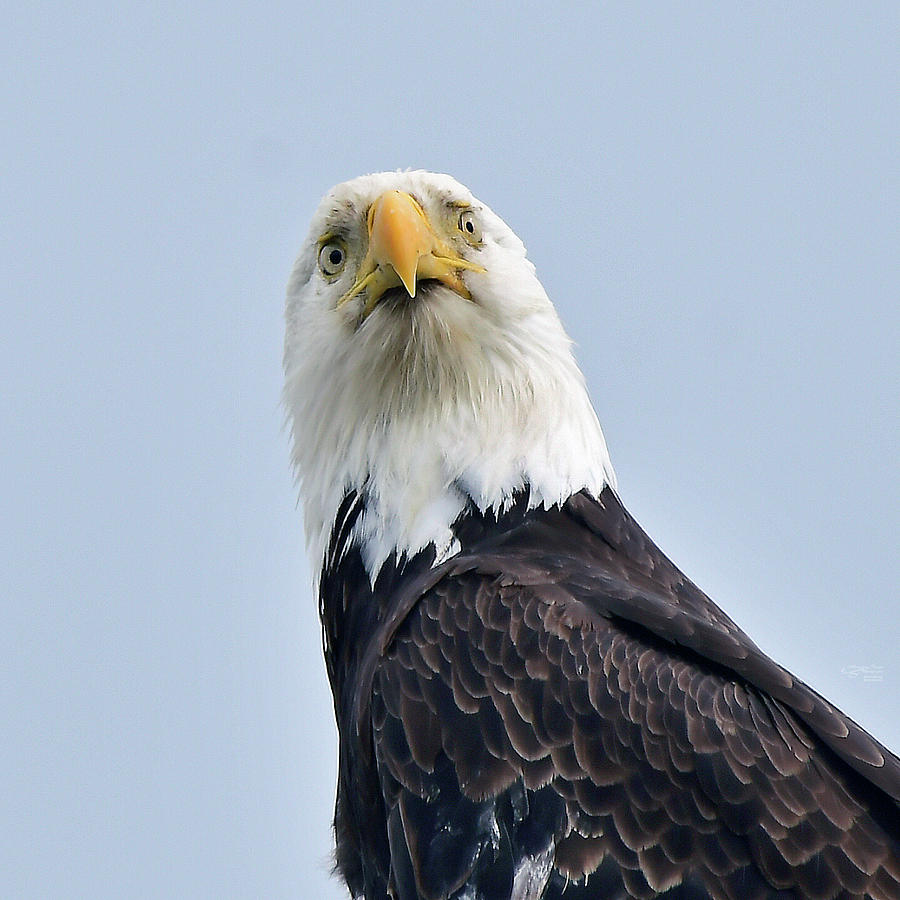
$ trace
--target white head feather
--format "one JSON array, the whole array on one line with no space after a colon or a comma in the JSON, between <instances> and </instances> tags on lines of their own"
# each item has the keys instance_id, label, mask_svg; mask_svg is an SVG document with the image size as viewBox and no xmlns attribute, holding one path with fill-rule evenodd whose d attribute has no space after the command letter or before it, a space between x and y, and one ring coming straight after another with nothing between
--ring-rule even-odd
<instances>
[{"instance_id":1,"label":"white head feather","mask_svg":"<svg viewBox=\"0 0 900 900\"><path fill-rule=\"evenodd\" d=\"M449 176L418 172L371 174L337 186L322 200L292 273L287 294L284 397L293 437L293 459L303 501L307 538L314 571L320 571L338 508L349 490L365 493L366 507L352 534L372 580L391 553L407 557L433 544L440 560L457 550L451 526L470 501L481 510L503 510L518 490L529 488L531 506L560 504L582 488L596 495L615 480L604 438L571 350L571 344L516 235L495 214ZM352 285L367 244L366 211L388 189L410 193L456 252L486 270L462 272L471 301L442 284L427 284L416 295L379 303L365 316L365 294L338 305ZM341 235L347 249L346 267L338 278L330 280L319 270L318 255L323 235ZM479 246L473 246L456 231L460 204L470 204L483 233Z\"/></svg>"}]
</instances>

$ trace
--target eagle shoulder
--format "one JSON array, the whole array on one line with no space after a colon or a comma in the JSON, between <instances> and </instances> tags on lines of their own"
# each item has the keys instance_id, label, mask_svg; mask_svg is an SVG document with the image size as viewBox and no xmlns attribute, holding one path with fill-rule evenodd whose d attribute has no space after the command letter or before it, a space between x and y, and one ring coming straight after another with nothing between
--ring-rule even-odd
<instances>
[{"instance_id":1,"label":"eagle shoulder","mask_svg":"<svg viewBox=\"0 0 900 900\"><path fill-rule=\"evenodd\" d=\"M569 523L552 515L525 517L515 528L494 530L437 574L393 626L372 672L370 717L373 750L387 821L392 888L399 898L498 897L551 898L580 885L586 896L657 897L896 896L899 888L898 831L887 797L834 754L790 706L727 664L743 665L789 694L779 666L752 658L761 652L657 551L639 551L639 537L620 522L618 537L599 527L589 536L585 515L602 516L602 509L565 510ZM563 546L580 526L581 556L594 540L589 566ZM712 658L699 651L701 639L710 645Z\"/></svg>"}]
</instances>

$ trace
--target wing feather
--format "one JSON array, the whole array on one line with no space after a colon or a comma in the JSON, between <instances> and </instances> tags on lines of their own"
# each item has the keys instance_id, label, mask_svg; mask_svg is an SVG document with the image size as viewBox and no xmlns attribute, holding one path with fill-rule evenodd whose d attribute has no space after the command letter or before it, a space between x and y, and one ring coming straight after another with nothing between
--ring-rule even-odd
<instances>
[{"instance_id":1,"label":"wing feather","mask_svg":"<svg viewBox=\"0 0 900 900\"><path fill-rule=\"evenodd\" d=\"M657 897L673 900L822 897L894 900L900 895L900 762L842 713L763 654L738 627L667 560L626 513L611 490L598 500L579 494L557 510L529 510L523 502L506 519L469 526L464 551L437 567L425 557L410 568L395 564L371 590L358 576L352 586L340 569L323 580L323 606L333 682L341 732L341 777L336 817L339 864L366 896L404 900L598 900ZM362 565L336 546L334 556L353 577ZM337 640L351 626L355 641Z\"/></svg>"},{"instance_id":2,"label":"wing feather","mask_svg":"<svg viewBox=\"0 0 900 900\"><path fill-rule=\"evenodd\" d=\"M610 897L656 897L675 890L697 898L764 897L896 897L900 891L890 861L898 846L878 804L859 794L859 775L831 754L789 707L713 662L706 665L692 649L665 643L643 626L631 631L621 615L607 618L566 599L559 583L545 595L539 583L503 585L482 566L449 575L425 593L396 632L375 672L374 693L383 715L372 718L376 755L387 784L385 797L395 796L418 895L424 897L510 897L514 881L552 894L555 877L591 886L590 897L600 897L600 885L614 884ZM539 866L532 838L526 851L522 836L532 830L552 849L552 866ZM514 876L523 866L542 875L536 881ZM501 893L478 894L491 877ZM517 791L528 801L517 806L510 797ZM740 639L729 633L727 647Z\"/></svg>"}]
</instances>

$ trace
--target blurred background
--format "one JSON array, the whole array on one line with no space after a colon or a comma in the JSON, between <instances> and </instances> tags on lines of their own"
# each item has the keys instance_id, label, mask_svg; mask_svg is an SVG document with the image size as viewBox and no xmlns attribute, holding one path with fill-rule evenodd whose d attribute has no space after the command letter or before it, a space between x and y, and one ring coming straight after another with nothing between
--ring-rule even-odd
<instances>
[{"instance_id":1,"label":"blurred background","mask_svg":"<svg viewBox=\"0 0 900 900\"><path fill-rule=\"evenodd\" d=\"M884 4L607 4L562 10L546 3L402 5L376 11L345 4L101 4L14 2L4 17L0 216L3 303L0 408L0 770L0 895L12 898L344 898L343 887L329 876L336 738L279 400L284 285L313 209L331 184L374 170L417 166L454 174L518 231L573 337L609 442L625 502L662 548L764 648L895 750L900 748L897 425L898 421L899 5Z\"/></svg>"}]
</instances>

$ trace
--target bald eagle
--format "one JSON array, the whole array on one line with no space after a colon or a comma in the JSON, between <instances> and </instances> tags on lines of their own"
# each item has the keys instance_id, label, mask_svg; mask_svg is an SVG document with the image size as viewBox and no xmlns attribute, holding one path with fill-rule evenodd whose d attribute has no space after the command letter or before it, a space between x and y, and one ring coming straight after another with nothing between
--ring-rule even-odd
<instances>
[{"instance_id":1,"label":"bald eagle","mask_svg":"<svg viewBox=\"0 0 900 900\"><path fill-rule=\"evenodd\" d=\"M497 215L449 176L407 171L362 177L333 188L319 207L290 279L286 312L285 397L321 616L325 658L340 738L335 820L336 867L354 897L369 900L603 900L607 899L900 898L900 761L845 715L767 656L659 550L622 505L603 435L563 328L519 240Z\"/></svg>"}]
</instances>

